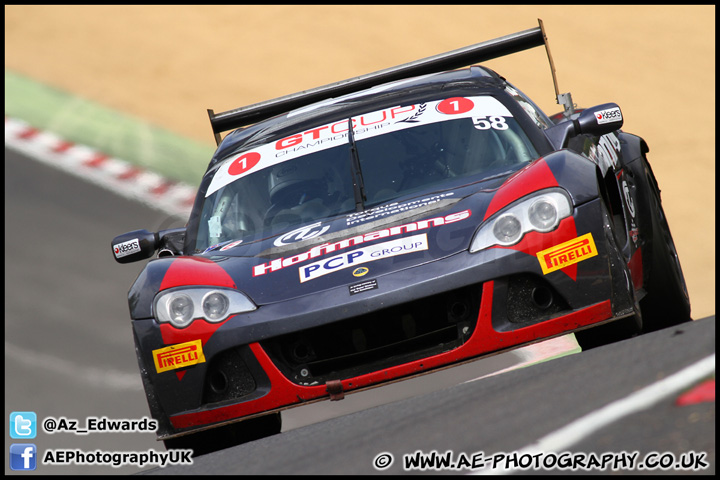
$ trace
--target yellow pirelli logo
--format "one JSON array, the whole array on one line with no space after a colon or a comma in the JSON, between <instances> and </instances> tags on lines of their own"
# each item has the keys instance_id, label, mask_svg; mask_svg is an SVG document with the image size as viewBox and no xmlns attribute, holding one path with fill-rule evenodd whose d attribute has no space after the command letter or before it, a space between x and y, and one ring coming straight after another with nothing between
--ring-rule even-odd
<instances>
[{"instance_id":1,"label":"yellow pirelli logo","mask_svg":"<svg viewBox=\"0 0 720 480\"><path fill-rule=\"evenodd\" d=\"M203 353L201 339L174 345L153 351L153 359L158 373L181 368L205 362L206 361Z\"/></svg>"},{"instance_id":2,"label":"yellow pirelli logo","mask_svg":"<svg viewBox=\"0 0 720 480\"><path fill-rule=\"evenodd\" d=\"M536 254L544 275L580 262L598 254L592 235L589 233L542 251Z\"/></svg>"}]
</instances>

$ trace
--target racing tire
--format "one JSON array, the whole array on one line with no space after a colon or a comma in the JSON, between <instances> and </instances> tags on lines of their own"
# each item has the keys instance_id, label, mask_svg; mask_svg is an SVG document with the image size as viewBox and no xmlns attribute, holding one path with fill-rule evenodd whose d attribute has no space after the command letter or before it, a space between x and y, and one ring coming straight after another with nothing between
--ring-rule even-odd
<instances>
[{"instance_id":1,"label":"racing tire","mask_svg":"<svg viewBox=\"0 0 720 480\"><path fill-rule=\"evenodd\" d=\"M259 417L174 438L163 441L166 449L193 449L193 457L195 457L263 438L280 433L282 424L280 412Z\"/></svg>"},{"instance_id":2,"label":"racing tire","mask_svg":"<svg viewBox=\"0 0 720 480\"><path fill-rule=\"evenodd\" d=\"M640 303L643 317L643 332L650 332L691 321L691 309L687 287L675 246L661 201L660 192L652 178L648 178L650 216L652 220L652 245L646 261L647 272L645 289L647 293Z\"/></svg>"},{"instance_id":3,"label":"racing tire","mask_svg":"<svg viewBox=\"0 0 720 480\"><path fill-rule=\"evenodd\" d=\"M588 329L577 332L575 334L576 341L583 351L618 342L638 335L642 330L642 318L638 315L633 315L628 317Z\"/></svg>"}]
</instances>

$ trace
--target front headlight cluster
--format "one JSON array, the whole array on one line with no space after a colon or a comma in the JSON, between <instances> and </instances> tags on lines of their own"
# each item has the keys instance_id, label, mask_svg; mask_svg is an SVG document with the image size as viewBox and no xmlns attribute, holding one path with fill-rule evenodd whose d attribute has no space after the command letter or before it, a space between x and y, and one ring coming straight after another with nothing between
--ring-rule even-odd
<instances>
[{"instance_id":1,"label":"front headlight cluster","mask_svg":"<svg viewBox=\"0 0 720 480\"><path fill-rule=\"evenodd\" d=\"M200 318L212 323L218 323L235 314L252 311L258 308L247 296L233 289L214 287L177 287L160 292L156 297L154 303L154 312L156 320L160 323L169 323L178 328L183 328L191 324L193 320Z\"/></svg>"},{"instance_id":2,"label":"front headlight cluster","mask_svg":"<svg viewBox=\"0 0 720 480\"><path fill-rule=\"evenodd\" d=\"M494 246L509 246L518 243L526 233L533 231L544 233L554 230L559 224L561 220L571 215L573 211L571 201L565 192L557 189L541 191L503 209L481 225L474 237L470 247L470 253L476 252Z\"/></svg>"}]
</instances>

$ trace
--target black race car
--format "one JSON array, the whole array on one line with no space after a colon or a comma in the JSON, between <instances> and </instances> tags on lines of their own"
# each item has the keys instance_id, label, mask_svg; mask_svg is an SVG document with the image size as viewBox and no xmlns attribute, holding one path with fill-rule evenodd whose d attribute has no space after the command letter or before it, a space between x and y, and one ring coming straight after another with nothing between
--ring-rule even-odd
<instances>
[{"instance_id":1,"label":"black race car","mask_svg":"<svg viewBox=\"0 0 720 480\"><path fill-rule=\"evenodd\" d=\"M320 399L340 400L347 393L572 332L584 349L690 320L689 298L643 138L621 131L624 115L615 103L577 110L569 94L556 94L565 111L551 117L499 74L475 63L547 43L541 22L539 27L397 67L220 114L209 112L218 147L204 175L186 228L151 232L142 229L116 237L111 243L116 261L126 263L158 256L148 262L129 291L129 304L139 366L152 416L159 422L158 437L169 447L191 447L198 454L280 431L280 411Z\"/></svg>"}]
</instances>

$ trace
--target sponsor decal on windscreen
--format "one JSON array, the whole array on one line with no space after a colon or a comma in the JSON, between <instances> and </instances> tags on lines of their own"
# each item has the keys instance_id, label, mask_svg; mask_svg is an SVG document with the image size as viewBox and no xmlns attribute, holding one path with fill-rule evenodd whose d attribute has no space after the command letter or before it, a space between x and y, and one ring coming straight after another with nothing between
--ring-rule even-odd
<instances>
[{"instance_id":1,"label":"sponsor decal on windscreen","mask_svg":"<svg viewBox=\"0 0 720 480\"><path fill-rule=\"evenodd\" d=\"M247 175L294 158L349 143L348 135L349 125L352 124L353 132L356 141L425 124L430 124L457 118L473 118L477 129L508 129L504 117L513 117L509 110L496 99L489 96L474 96L472 97L456 97L413 105L391 107L319 126L255 148L228 158L218 169L207 190L206 197L211 195L221 188Z\"/></svg>"}]
</instances>

